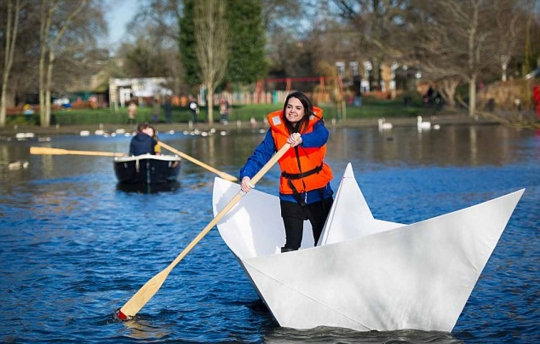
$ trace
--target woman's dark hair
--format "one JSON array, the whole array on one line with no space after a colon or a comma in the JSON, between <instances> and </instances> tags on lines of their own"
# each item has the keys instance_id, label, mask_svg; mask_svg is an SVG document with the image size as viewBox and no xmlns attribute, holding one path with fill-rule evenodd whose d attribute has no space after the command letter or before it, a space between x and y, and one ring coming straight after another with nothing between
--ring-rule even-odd
<instances>
[{"instance_id":1,"label":"woman's dark hair","mask_svg":"<svg viewBox=\"0 0 540 344\"><path fill-rule=\"evenodd\" d=\"M149 124L147 123L140 123L137 127L137 132L141 133L143 130L149 127Z\"/></svg>"},{"instance_id":2,"label":"woman's dark hair","mask_svg":"<svg viewBox=\"0 0 540 344\"><path fill-rule=\"evenodd\" d=\"M285 101L282 115L285 125L290 133L294 133L296 132L301 133L308 127L309 118L313 113L313 106L311 101L304 93L297 91L291 93L287 96ZM285 114L288 103L291 98L297 98L302 104L304 108L304 114L301 120L296 123L292 123L287 119Z\"/></svg>"}]
</instances>

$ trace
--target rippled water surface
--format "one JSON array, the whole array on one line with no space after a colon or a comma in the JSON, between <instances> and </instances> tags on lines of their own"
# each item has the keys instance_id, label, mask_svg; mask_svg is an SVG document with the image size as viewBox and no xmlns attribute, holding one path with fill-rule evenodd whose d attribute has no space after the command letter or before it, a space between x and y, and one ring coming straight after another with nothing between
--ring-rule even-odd
<instances>
[{"instance_id":1,"label":"rippled water surface","mask_svg":"<svg viewBox=\"0 0 540 344\"><path fill-rule=\"evenodd\" d=\"M352 162L356 177L376 218L397 222L411 223L475 204L522 188L526 190L452 333L416 331L362 332L330 328L301 331L279 327L256 293L215 228L177 265L154 298L140 311L134 321L120 322L113 315L143 284L169 264L213 218L211 201L214 175L187 161L183 162L179 184L168 190L153 190L149 193L125 189L116 184L111 158L87 156L30 156L29 146L40 146L89 151L126 151L130 138L53 136L50 142L26 141L0 141L0 281L0 342L175 342L316 343L503 343L534 343L540 340L539 238L540 206L540 133L493 127L448 126L436 131L418 133L415 128L396 128L384 134L374 129L332 129L327 160L336 174L332 184L336 189L347 162ZM235 175L263 135L257 132L231 132L224 136L159 135L164 142L222 171ZM278 168L273 168L258 185L258 189L277 195ZM27 169L10 170L7 164L19 160L30 162Z\"/></svg>"}]
</instances>

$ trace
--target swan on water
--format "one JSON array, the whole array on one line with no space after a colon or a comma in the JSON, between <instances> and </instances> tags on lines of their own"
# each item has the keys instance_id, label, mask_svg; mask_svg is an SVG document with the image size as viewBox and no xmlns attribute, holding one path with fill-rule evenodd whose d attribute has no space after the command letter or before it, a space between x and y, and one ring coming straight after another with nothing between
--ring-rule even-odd
<instances>
[{"instance_id":1,"label":"swan on water","mask_svg":"<svg viewBox=\"0 0 540 344\"><path fill-rule=\"evenodd\" d=\"M379 118L378 121L378 126L379 130L388 130L393 128L393 125L391 123L387 122L386 122L385 118Z\"/></svg>"},{"instance_id":2,"label":"swan on water","mask_svg":"<svg viewBox=\"0 0 540 344\"><path fill-rule=\"evenodd\" d=\"M419 130L422 130L426 129L426 130L431 128L431 122L427 122L423 121L422 116L417 116L417 126Z\"/></svg>"}]
</instances>

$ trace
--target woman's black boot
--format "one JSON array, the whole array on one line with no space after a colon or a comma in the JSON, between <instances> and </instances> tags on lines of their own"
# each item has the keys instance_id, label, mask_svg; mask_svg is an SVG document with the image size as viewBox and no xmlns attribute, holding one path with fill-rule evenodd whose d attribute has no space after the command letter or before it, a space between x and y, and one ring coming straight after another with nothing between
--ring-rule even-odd
<instances>
[{"instance_id":1,"label":"woman's black boot","mask_svg":"<svg viewBox=\"0 0 540 344\"><path fill-rule=\"evenodd\" d=\"M298 249L294 249L285 247L281 247L281 253L284 253L292 251L296 251Z\"/></svg>"}]
</instances>

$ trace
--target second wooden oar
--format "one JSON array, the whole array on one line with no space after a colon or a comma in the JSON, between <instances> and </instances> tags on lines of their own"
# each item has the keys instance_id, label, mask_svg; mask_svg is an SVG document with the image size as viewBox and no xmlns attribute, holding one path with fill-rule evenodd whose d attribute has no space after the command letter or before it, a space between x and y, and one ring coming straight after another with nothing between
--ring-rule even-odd
<instances>
[{"instance_id":1,"label":"second wooden oar","mask_svg":"<svg viewBox=\"0 0 540 344\"><path fill-rule=\"evenodd\" d=\"M126 156L126 154L122 153L109 152L93 151L89 151L69 150L56 148L42 147L30 147L30 153L40 155L76 155L99 156L106 156L119 157Z\"/></svg>"},{"instance_id":2,"label":"second wooden oar","mask_svg":"<svg viewBox=\"0 0 540 344\"><path fill-rule=\"evenodd\" d=\"M240 191L215 217L198 235L175 259L172 263L146 283L117 313L118 319L127 320L136 315L139 311L158 291L172 270L211 229L236 205L245 194L244 192ZM285 144L262 168L250 181L251 185L254 186L270 169L287 151L290 147L290 144Z\"/></svg>"},{"instance_id":3,"label":"second wooden oar","mask_svg":"<svg viewBox=\"0 0 540 344\"><path fill-rule=\"evenodd\" d=\"M224 172L218 170L192 157L160 141L159 140L159 145L164 148L180 156L185 159L190 161L216 174L223 179L234 182L238 180L237 178Z\"/></svg>"}]
</instances>

